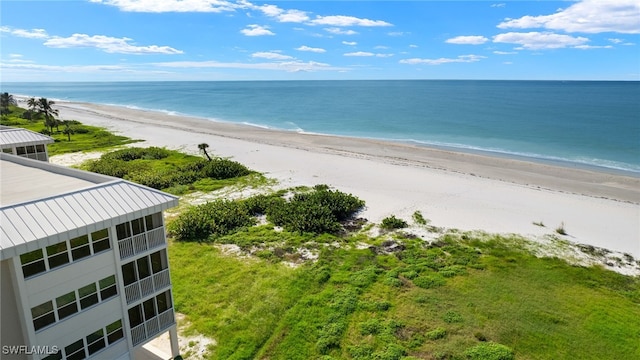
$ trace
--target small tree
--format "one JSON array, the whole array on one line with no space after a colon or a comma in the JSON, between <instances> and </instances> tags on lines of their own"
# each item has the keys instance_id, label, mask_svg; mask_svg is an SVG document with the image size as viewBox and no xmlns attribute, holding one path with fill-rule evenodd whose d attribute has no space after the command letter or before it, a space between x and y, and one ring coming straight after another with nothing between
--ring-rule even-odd
<instances>
[{"instance_id":1,"label":"small tree","mask_svg":"<svg viewBox=\"0 0 640 360\"><path fill-rule=\"evenodd\" d=\"M54 125L58 131L59 121L54 117L59 115L58 109L53 109L52 106L56 103L45 98L40 98L37 102L38 114L42 114L44 117L45 126L49 128L51 133L53 132Z\"/></svg>"},{"instance_id":2,"label":"small tree","mask_svg":"<svg viewBox=\"0 0 640 360\"><path fill-rule=\"evenodd\" d=\"M71 126L72 122L67 120L66 120L62 122L65 126L65 127L62 132L68 136L68 141L72 140L71 139L71 135L75 133L75 131Z\"/></svg>"},{"instance_id":3,"label":"small tree","mask_svg":"<svg viewBox=\"0 0 640 360\"><path fill-rule=\"evenodd\" d=\"M210 146L206 143L200 143L202 144L198 144L198 149L203 152L203 153L210 162L212 160L208 153L206 149Z\"/></svg>"},{"instance_id":4,"label":"small tree","mask_svg":"<svg viewBox=\"0 0 640 360\"><path fill-rule=\"evenodd\" d=\"M0 111L2 114L6 114L10 113L10 108L8 108L12 105L16 107L17 103L15 99L12 95L7 92L5 92L0 95Z\"/></svg>"}]
</instances>

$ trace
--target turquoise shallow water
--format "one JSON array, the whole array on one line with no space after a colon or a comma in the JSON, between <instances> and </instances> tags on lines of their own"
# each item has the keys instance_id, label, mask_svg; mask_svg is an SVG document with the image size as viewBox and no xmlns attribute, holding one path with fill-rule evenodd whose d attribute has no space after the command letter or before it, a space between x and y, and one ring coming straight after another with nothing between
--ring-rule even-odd
<instances>
[{"instance_id":1,"label":"turquoise shallow water","mask_svg":"<svg viewBox=\"0 0 640 360\"><path fill-rule=\"evenodd\" d=\"M536 81L418 81L301 81L217 82L3 83L1 92L54 99L92 102L164 111L169 113L190 115L220 121L243 123L278 129L381 139L449 147L474 151L486 151L507 156L523 156L532 160L559 161L567 165L594 166L640 174L640 82Z\"/></svg>"}]
</instances>

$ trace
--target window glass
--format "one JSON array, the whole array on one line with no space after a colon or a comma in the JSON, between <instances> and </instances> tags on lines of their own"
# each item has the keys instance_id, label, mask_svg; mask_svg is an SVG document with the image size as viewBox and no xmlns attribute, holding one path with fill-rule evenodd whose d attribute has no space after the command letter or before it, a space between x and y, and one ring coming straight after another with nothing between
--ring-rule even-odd
<instances>
[{"instance_id":1,"label":"window glass","mask_svg":"<svg viewBox=\"0 0 640 360\"><path fill-rule=\"evenodd\" d=\"M168 291L157 296L156 298L158 310L158 313L161 313L171 308L170 294Z\"/></svg>"},{"instance_id":2,"label":"window glass","mask_svg":"<svg viewBox=\"0 0 640 360\"><path fill-rule=\"evenodd\" d=\"M31 145L30 146L26 146L27 153L29 154L33 154L37 151L35 151L35 146Z\"/></svg>"},{"instance_id":3,"label":"window glass","mask_svg":"<svg viewBox=\"0 0 640 360\"><path fill-rule=\"evenodd\" d=\"M109 344L111 344L120 339L124 336L122 328L122 322L123 321L119 320L111 324L107 325L106 329L107 333L107 340Z\"/></svg>"},{"instance_id":4,"label":"window glass","mask_svg":"<svg viewBox=\"0 0 640 360\"><path fill-rule=\"evenodd\" d=\"M37 144L39 145L36 145L36 152L45 152L45 145L41 144Z\"/></svg>"},{"instance_id":5,"label":"window glass","mask_svg":"<svg viewBox=\"0 0 640 360\"><path fill-rule=\"evenodd\" d=\"M144 257L137 260L137 266L139 279L143 279L149 276L150 276L149 261L147 257Z\"/></svg>"},{"instance_id":6,"label":"window glass","mask_svg":"<svg viewBox=\"0 0 640 360\"><path fill-rule=\"evenodd\" d=\"M151 264L153 273L157 273L165 269L166 267L165 252L163 251L159 251L150 255L151 260Z\"/></svg>"},{"instance_id":7,"label":"window glass","mask_svg":"<svg viewBox=\"0 0 640 360\"><path fill-rule=\"evenodd\" d=\"M67 360L81 360L87 357L85 352L83 339L81 339L65 347L65 351L66 357Z\"/></svg>"},{"instance_id":8,"label":"window glass","mask_svg":"<svg viewBox=\"0 0 640 360\"><path fill-rule=\"evenodd\" d=\"M134 307L129 309L128 312L129 320L131 328L132 328L138 325L142 324L143 320L142 318L141 307L142 306L138 305Z\"/></svg>"},{"instance_id":9,"label":"window glass","mask_svg":"<svg viewBox=\"0 0 640 360\"><path fill-rule=\"evenodd\" d=\"M36 331L56 321L55 316L53 309L53 305L52 301L48 301L31 309L34 326Z\"/></svg>"},{"instance_id":10,"label":"window glass","mask_svg":"<svg viewBox=\"0 0 640 360\"><path fill-rule=\"evenodd\" d=\"M92 241L93 245L93 250L94 254L108 249L110 248L110 245L108 232L107 228L102 230L98 231L91 234Z\"/></svg>"},{"instance_id":11,"label":"window glass","mask_svg":"<svg viewBox=\"0 0 640 360\"><path fill-rule=\"evenodd\" d=\"M13 153L13 149L11 148L3 148L2 151L4 153L11 153L9 154Z\"/></svg>"},{"instance_id":12,"label":"window glass","mask_svg":"<svg viewBox=\"0 0 640 360\"><path fill-rule=\"evenodd\" d=\"M76 296L75 292L71 292L57 298L56 299L56 303L58 311L58 318L61 320L77 312L78 310L76 302Z\"/></svg>"},{"instance_id":13,"label":"window glass","mask_svg":"<svg viewBox=\"0 0 640 360\"><path fill-rule=\"evenodd\" d=\"M152 318L156 315L155 304L154 305L155 302L153 298L144 302L143 305L144 310L145 320L148 320Z\"/></svg>"},{"instance_id":14,"label":"window glass","mask_svg":"<svg viewBox=\"0 0 640 360\"><path fill-rule=\"evenodd\" d=\"M135 262L133 262L122 265L122 271L124 283L125 286L129 285L137 281L137 278L135 268Z\"/></svg>"},{"instance_id":15,"label":"window glass","mask_svg":"<svg viewBox=\"0 0 640 360\"><path fill-rule=\"evenodd\" d=\"M66 242L63 242L46 247L48 258L49 268L51 269L68 263L69 259L67 251L67 246Z\"/></svg>"},{"instance_id":16,"label":"window glass","mask_svg":"<svg viewBox=\"0 0 640 360\"><path fill-rule=\"evenodd\" d=\"M16 147L16 151L17 155L24 155L26 154L26 150L25 147Z\"/></svg>"},{"instance_id":17,"label":"window glass","mask_svg":"<svg viewBox=\"0 0 640 360\"><path fill-rule=\"evenodd\" d=\"M127 238L131 236L131 231L129 221L124 223L116 226L117 237L119 241L120 240Z\"/></svg>"},{"instance_id":18,"label":"window glass","mask_svg":"<svg viewBox=\"0 0 640 360\"><path fill-rule=\"evenodd\" d=\"M147 231L153 229L157 228L161 226L162 226L162 217L161 213L154 213L156 214L149 215L145 217L145 219Z\"/></svg>"},{"instance_id":19,"label":"window glass","mask_svg":"<svg viewBox=\"0 0 640 360\"><path fill-rule=\"evenodd\" d=\"M42 248L34 251L20 255L21 264L23 265L23 276L26 278L33 275L46 271L46 268Z\"/></svg>"},{"instance_id":20,"label":"window glass","mask_svg":"<svg viewBox=\"0 0 640 360\"><path fill-rule=\"evenodd\" d=\"M80 302L81 309L84 309L98 303L98 298L97 291L95 282L90 284L79 289L78 291Z\"/></svg>"},{"instance_id":21,"label":"window glass","mask_svg":"<svg viewBox=\"0 0 640 360\"><path fill-rule=\"evenodd\" d=\"M115 280L115 275L113 275L99 281L99 284L101 292L101 298L103 301L113 296L117 295L117 290Z\"/></svg>"},{"instance_id":22,"label":"window glass","mask_svg":"<svg viewBox=\"0 0 640 360\"><path fill-rule=\"evenodd\" d=\"M72 251L72 257L74 261L91 255L91 251L89 245L89 239L87 235L84 235L70 240L70 243Z\"/></svg>"},{"instance_id":23,"label":"window glass","mask_svg":"<svg viewBox=\"0 0 640 360\"><path fill-rule=\"evenodd\" d=\"M103 329L100 329L86 337L88 348L88 352L90 356L105 347L106 345L104 338L104 333Z\"/></svg>"},{"instance_id":24,"label":"window glass","mask_svg":"<svg viewBox=\"0 0 640 360\"><path fill-rule=\"evenodd\" d=\"M140 218L131 221L132 231L133 235L136 235L145 232L144 223L142 218Z\"/></svg>"}]
</instances>

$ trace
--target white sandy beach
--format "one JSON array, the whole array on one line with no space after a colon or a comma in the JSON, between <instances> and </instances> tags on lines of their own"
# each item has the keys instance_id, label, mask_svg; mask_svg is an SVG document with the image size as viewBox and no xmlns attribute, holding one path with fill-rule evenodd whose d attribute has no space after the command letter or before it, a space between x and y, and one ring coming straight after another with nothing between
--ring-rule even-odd
<instances>
[{"instance_id":1,"label":"white sandy beach","mask_svg":"<svg viewBox=\"0 0 640 360\"><path fill-rule=\"evenodd\" d=\"M223 157L229 157L280 181L283 186L326 184L366 200L367 207L361 215L375 223L392 214L408 220L417 209L436 226L466 230L480 230L499 233L517 233L534 239L553 232L562 222L569 235L562 238L640 257L640 178L492 157L369 140L284 132L132 109L83 103L57 103L61 119L74 119L87 124L105 127L112 131L132 138L146 140L132 146L159 146L196 153L198 143L210 144L210 152ZM544 222L545 227L535 226L533 222Z\"/></svg>"}]
</instances>

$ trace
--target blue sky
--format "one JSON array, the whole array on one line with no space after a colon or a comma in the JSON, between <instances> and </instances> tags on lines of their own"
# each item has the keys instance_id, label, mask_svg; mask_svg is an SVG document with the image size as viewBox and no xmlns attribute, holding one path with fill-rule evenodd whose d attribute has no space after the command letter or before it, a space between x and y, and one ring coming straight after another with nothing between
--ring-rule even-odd
<instances>
[{"instance_id":1,"label":"blue sky","mask_svg":"<svg viewBox=\"0 0 640 360\"><path fill-rule=\"evenodd\" d=\"M533 1L295 1L175 0L99 0L43 1L3 0L0 6L0 81L266 80L351 79L479 79L640 80L640 1L631 0Z\"/></svg>"}]
</instances>

